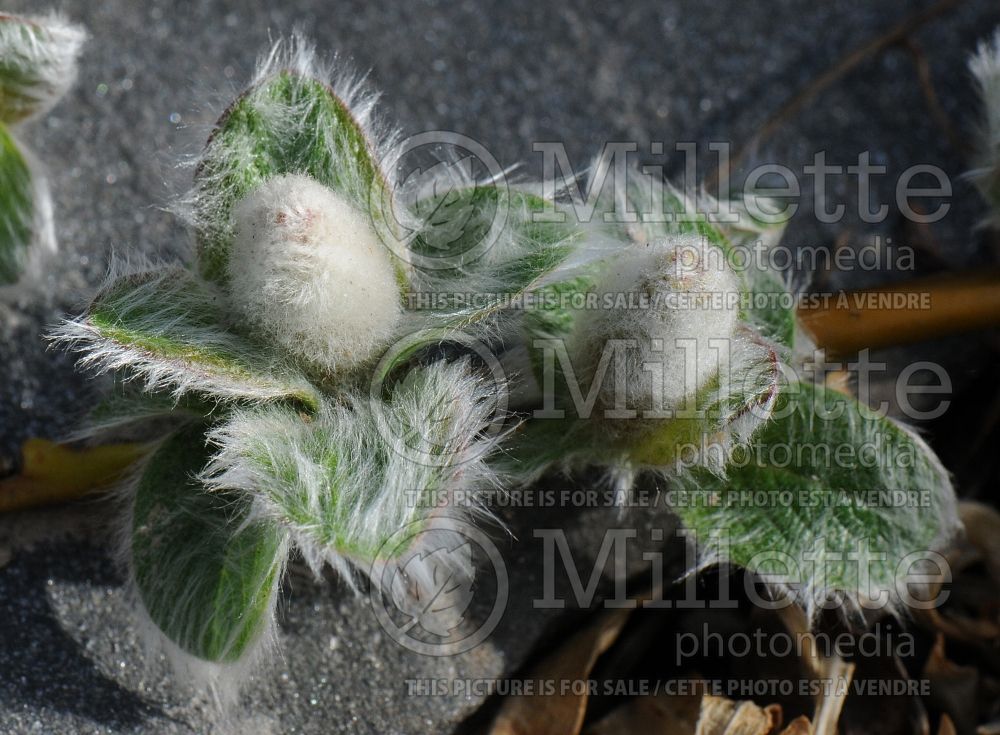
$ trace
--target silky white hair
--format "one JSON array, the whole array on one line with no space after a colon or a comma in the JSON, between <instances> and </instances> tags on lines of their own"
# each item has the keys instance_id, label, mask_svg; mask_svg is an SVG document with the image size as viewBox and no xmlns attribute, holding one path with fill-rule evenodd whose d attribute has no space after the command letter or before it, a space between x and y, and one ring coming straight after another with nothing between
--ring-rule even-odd
<instances>
[{"instance_id":1,"label":"silky white hair","mask_svg":"<svg viewBox=\"0 0 1000 735\"><path fill-rule=\"evenodd\" d=\"M233 310L264 339L279 345L301 359L333 373L368 360L389 343L401 315L400 289L390 253L379 241L368 219L344 198L306 175L284 175L270 179L234 207L233 217L235 238L228 263L228 293Z\"/></svg>"},{"instance_id":2,"label":"silky white hair","mask_svg":"<svg viewBox=\"0 0 1000 735\"><path fill-rule=\"evenodd\" d=\"M290 529L292 541L317 576L327 563L350 582L358 572L366 576L381 564L393 562L380 556L380 544L410 523L418 525L441 512L476 518L486 512L476 500L482 491L498 484L487 459L495 451L503 434L496 430L498 386L472 370L467 357L451 364L441 361L413 369L405 382L395 387L388 399L364 391L346 390L336 398L325 402L316 416L308 421L293 409L283 406L237 409L208 436L219 449L201 477L210 490L237 489L253 493L255 514L275 521Z\"/></svg>"},{"instance_id":3,"label":"silky white hair","mask_svg":"<svg viewBox=\"0 0 1000 735\"><path fill-rule=\"evenodd\" d=\"M654 410L673 408L697 392L719 369L720 361L729 358L720 352L718 343L732 338L739 320L738 281L726 264L720 251L694 235L624 248L619 254L605 262L595 288L596 308L579 313L567 346L574 364L582 365L585 378L595 379L600 358L607 356L605 346L612 340L622 341L622 365L609 365L612 380L603 381L599 401L605 409Z\"/></svg>"},{"instance_id":4,"label":"silky white hair","mask_svg":"<svg viewBox=\"0 0 1000 735\"><path fill-rule=\"evenodd\" d=\"M270 355L229 328L218 307L226 297L217 287L176 266L155 265L140 259L132 264L126 260L113 260L104 284L93 301L109 313L119 316L129 314L128 328L144 335L168 340L174 344L227 354L230 361L199 360L197 354L168 354L149 350L124 338L115 330L95 322L90 312L63 322L48 335L50 341L81 354L78 365L97 374L123 370L127 378L139 381L146 392L169 393L177 400L189 393L196 393L222 400L241 400L253 403L297 396L307 402L315 401L316 390L299 370L276 355Z\"/></svg>"}]
</instances>

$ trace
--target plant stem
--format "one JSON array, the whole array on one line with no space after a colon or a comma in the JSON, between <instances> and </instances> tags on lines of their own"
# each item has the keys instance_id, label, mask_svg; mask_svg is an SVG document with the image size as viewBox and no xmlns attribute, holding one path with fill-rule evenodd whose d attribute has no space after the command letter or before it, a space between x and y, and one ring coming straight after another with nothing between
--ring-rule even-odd
<instances>
[{"instance_id":1,"label":"plant stem","mask_svg":"<svg viewBox=\"0 0 1000 735\"><path fill-rule=\"evenodd\" d=\"M833 354L850 354L865 348L874 348L911 343L981 329L1000 326L1000 272L994 271L989 273L939 276L868 290L850 291L834 296L829 303L814 308L804 305L798 312L800 323L815 339L818 344Z\"/></svg>"}]
</instances>

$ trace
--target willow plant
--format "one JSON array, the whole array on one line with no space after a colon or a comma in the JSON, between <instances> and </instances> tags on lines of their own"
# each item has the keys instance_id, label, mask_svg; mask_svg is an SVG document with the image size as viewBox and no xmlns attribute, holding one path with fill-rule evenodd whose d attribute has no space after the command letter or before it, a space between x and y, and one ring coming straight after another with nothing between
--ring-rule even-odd
<instances>
[{"instance_id":1,"label":"willow plant","mask_svg":"<svg viewBox=\"0 0 1000 735\"><path fill-rule=\"evenodd\" d=\"M375 115L376 99L354 79L322 67L309 44L295 38L265 55L249 88L224 111L201 155L186 204L197 246L186 264L119 262L83 315L64 324L56 337L80 352L82 366L120 375L119 391L94 414L93 432L138 428L153 435L149 451L123 489L122 553L144 617L178 660L218 685L232 684L272 647L280 582L292 549L318 574L329 564L351 583L376 571L392 599L436 584L440 574L414 563L439 537L400 546L388 542L402 527L427 528L433 518L486 516L488 503L449 502L529 484L548 471L602 467L622 498L644 472L677 486L682 522L702 534L730 534L725 558L760 573L776 572L773 559L759 563L761 552L775 549L799 561L809 552L808 537L827 536L828 575L807 581L821 592L859 588L844 554L861 538L875 538L869 554L878 586L891 587L907 552L944 545L955 526L953 494L946 474L925 444L910 431L824 386L781 378L806 349L781 273L738 268L737 251L751 241L776 242L782 229L749 216L751 202L731 203L737 222L717 222L705 212L719 203L686 195L642 173L630 171L624 191L603 192L588 221L550 185L474 180L446 159L421 183L400 175L401 139ZM914 463L903 468L882 458L863 469L818 468L803 460L773 466L759 449L773 445L863 448L875 440L894 457L909 451ZM806 490L821 502L745 506L739 496L762 487ZM863 490L925 489L929 507L886 506L867 500ZM447 346L484 346L508 372L502 380L478 358ZM468 555L452 555L450 574L472 574ZM611 358L603 358L608 341L625 345ZM720 560L707 553L696 566Z\"/></svg>"}]
</instances>

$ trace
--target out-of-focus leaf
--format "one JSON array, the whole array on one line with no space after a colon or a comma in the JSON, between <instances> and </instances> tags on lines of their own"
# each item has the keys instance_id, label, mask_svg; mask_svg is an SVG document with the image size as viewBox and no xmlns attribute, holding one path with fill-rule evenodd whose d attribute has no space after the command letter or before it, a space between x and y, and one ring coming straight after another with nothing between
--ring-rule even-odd
<instances>
[{"instance_id":1,"label":"out-of-focus leaf","mask_svg":"<svg viewBox=\"0 0 1000 735\"><path fill-rule=\"evenodd\" d=\"M693 735L697 723L702 695L698 693L687 695L676 695L640 696L615 709L584 732L587 735L689 735Z\"/></svg>"},{"instance_id":2,"label":"out-of-focus leaf","mask_svg":"<svg viewBox=\"0 0 1000 735\"><path fill-rule=\"evenodd\" d=\"M83 449L75 449L43 439L29 439L22 445L22 467L19 474L0 481L0 513L70 501L84 496L95 490L109 486L119 479L128 468L142 456L143 446L135 444L112 444Z\"/></svg>"},{"instance_id":3,"label":"out-of-focus leaf","mask_svg":"<svg viewBox=\"0 0 1000 735\"><path fill-rule=\"evenodd\" d=\"M924 665L922 676L929 684L931 701L941 710L950 716L956 728L961 732L972 732L977 724L977 691L980 680L980 672L974 667L958 665L947 657L944 636L938 632L933 647Z\"/></svg>"},{"instance_id":4,"label":"out-of-focus leaf","mask_svg":"<svg viewBox=\"0 0 1000 735\"><path fill-rule=\"evenodd\" d=\"M781 726L782 712L779 706L772 705L762 708L749 701L738 702L721 697L710 695L702 697L699 717L695 731L696 735L769 735Z\"/></svg>"},{"instance_id":5,"label":"out-of-focus leaf","mask_svg":"<svg viewBox=\"0 0 1000 735\"><path fill-rule=\"evenodd\" d=\"M65 93L76 77L76 60L86 35L82 28L67 23L58 16L26 18L0 13L0 122L17 123L45 111Z\"/></svg>"},{"instance_id":6,"label":"out-of-focus leaf","mask_svg":"<svg viewBox=\"0 0 1000 735\"><path fill-rule=\"evenodd\" d=\"M951 719L947 714L943 714L940 720L937 735L958 735L954 724Z\"/></svg>"},{"instance_id":7,"label":"out-of-focus leaf","mask_svg":"<svg viewBox=\"0 0 1000 735\"><path fill-rule=\"evenodd\" d=\"M34 215L34 190L31 173L27 163L15 140L5 126L0 122L0 284L10 284L16 282L21 274L28 250L32 242Z\"/></svg>"},{"instance_id":8,"label":"out-of-focus leaf","mask_svg":"<svg viewBox=\"0 0 1000 735\"><path fill-rule=\"evenodd\" d=\"M960 501L959 514L965 531L947 555L954 583L950 585L950 601L948 605L914 611L915 618L932 631L943 634L946 638L969 644L984 652L995 652L994 643L1000 639L1000 620L995 613L1000 607L1000 544L1000 514L990 506L974 501Z\"/></svg>"},{"instance_id":9,"label":"out-of-focus leaf","mask_svg":"<svg viewBox=\"0 0 1000 735\"><path fill-rule=\"evenodd\" d=\"M564 692L560 687L556 693L546 696L512 696L505 699L489 731L490 735L522 735L527 732L536 735L577 735L583 725L588 699L586 687L576 687ZM632 609L605 609L586 627L575 633L533 669L529 677L535 680L562 682L587 680L599 656L612 646L631 614Z\"/></svg>"},{"instance_id":10,"label":"out-of-focus leaf","mask_svg":"<svg viewBox=\"0 0 1000 735\"><path fill-rule=\"evenodd\" d=\"M972 501L962 501L959 506L959 512L965 531L965 538L981 555L984 563L995 584L1000 585L1000 513L995 509L983 503Z\"/></svg>"}]
</instances>

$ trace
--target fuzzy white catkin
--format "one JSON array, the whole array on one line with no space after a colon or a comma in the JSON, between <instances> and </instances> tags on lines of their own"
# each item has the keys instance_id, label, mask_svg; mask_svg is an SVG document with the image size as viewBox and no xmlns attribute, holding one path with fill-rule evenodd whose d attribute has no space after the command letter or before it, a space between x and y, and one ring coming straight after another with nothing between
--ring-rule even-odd
<instances>
[{"instance_id":1,"label":"fuzzy white catkin","mask_svg":"<svg viewBox=\"0 0 1000 735\"><path fill-rule=\"evenodd\" d=\"M597 404L605 411L637 412L639 417L653 417L647 413L679 407L728 364L727 349L739 321L738 302L731 297L739 291L738 279L718 249L693 236L632 246L608 262L597 286L598 308L586 311L577 323L571 356L574 366L580 366L587 382L600 377L602 355L607 361ZM621 340L615 348L608 346L611 340Z\"/></svg>"},{"instance_id":2,"label":"fuzzy white catkin","mask_svg":"<svg viewBox=\"0 0 1000 735\"><path fill-rule=\"evenodd\" d=\"M233 211L234 243L228 267L230 300L238 314L257 332L313 365L332 371L355 365L371 357L390 340L402 314L399 286L389 250L380 242L366 216L333 191L305 175L284 175L269 180L239 203Z\"/></svg>"}]
</instances>

